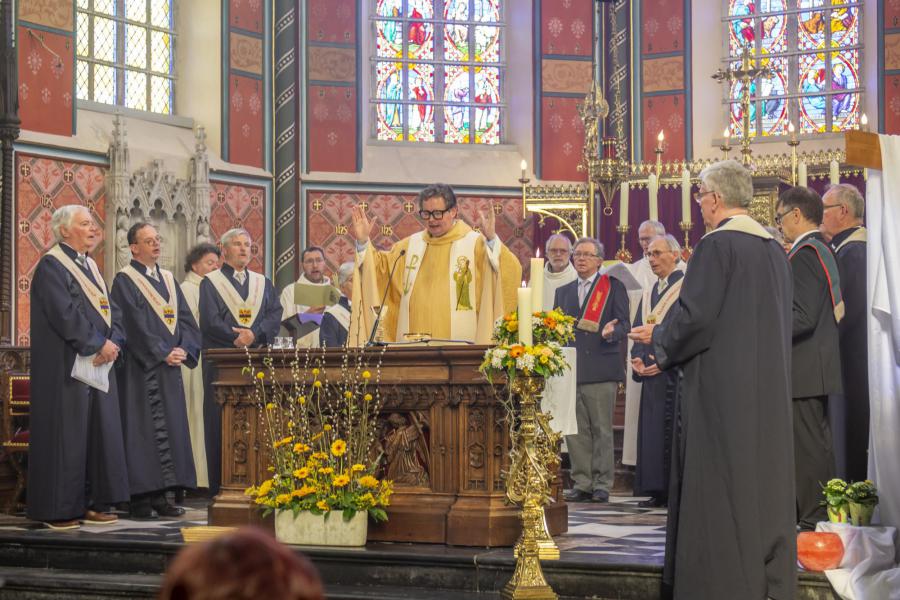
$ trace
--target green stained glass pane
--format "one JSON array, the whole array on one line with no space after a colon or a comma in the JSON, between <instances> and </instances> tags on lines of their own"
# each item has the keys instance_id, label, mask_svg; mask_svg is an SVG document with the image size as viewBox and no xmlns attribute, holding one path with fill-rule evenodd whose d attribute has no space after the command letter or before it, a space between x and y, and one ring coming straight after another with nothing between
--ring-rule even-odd
<instances>
[{"instance_id":1,"label":"green stained glass pane","mask_svg":"<svg viewBox=\"0 0 900 600\"><path fill-rule=\"evenodd\" d=\"M171 74L171 36L167 33L155 31L151 31L151 70L155 72L167 74Z\"/></svg>"},{"instance_id":2,"label":"green stained glass pane","mask_svg":"<svg viewBox=\"0 0 900 600\"><path fill-rule=\"evenodd\" d=\"M151 76L151 104L150 111L162 114L171 114L171 98L172 84L171 80L165 77Z\"/></svg>"},{"instance_id":3,"label":"green stained glass pane","mask_svg":"<svg viewBox=\"0 0 900 600\"><path fill-rule=\"evenodd\" d=\"M125 73L125 106L138 110L147 110L147 74L126 70Z\"/></svg>"},{"instance_id":4,"label":"green stained glass pane","mask_svg":"<svg viewBox=\"0 0 900 600\"><path fill-rule=\"evenodd\" d=\"M151 4L151 24L156 27L168 29L171 29L171 2L168 0L150 0Z\"/></svg>"},{"instance_id":5,"label":"green stained glass pane","mask_svg":"<svg viewBox=\"0 0 900 600\"><path fill-rule=\"evenodd\" d=\"M147 0L126 0L125 4L126 18L129 20L145 23L147 20Z\"/></svg>"},{"instance_id":6,"label":"green stained glass pane","mask_svg":"<svg viewBox=\"0 0 900 600\"><path fill-rule=\"evenodd\" d=\"M147 57L147 29L143 27L130 25L125 25L126 29L125 62L128 66L142 69L146 69Z\"/></svg>"},{"instance_id":7,"label":"green stained glass pane","mask_svg":"<svg viewBox=\"0 0 900 600\"><path fill-rule=\"evenodd\" d=\"M109 62L116 62L116 37L117 23L110 19L99 17L94 17L93 28L93 58Z\"/></svg>"},{"instance_id":8,"label":"green stained glass pane","mask_svg":"<svg viewBox=\"0 0 900 600\"><path fill-rule=\"evenodd\" d=\"M90 30L89 23L91 18L87 15L82 13L78 13L77 18L76 45L76 49L77 55L86 57L90 56Z\"/></svg>"},{"instance_id":9,"label":"green stained glass pane","mask_svg":"<svg viewBox=\"0 0 900 600\"><path fill-rule=\"evenodd\" d=\"M114 68L106 65L93 65L94 78L93 85L93 95L92 99L97 102L108 104L115 104L116 96L116 72Z\"/></svg>"}]
</instances>

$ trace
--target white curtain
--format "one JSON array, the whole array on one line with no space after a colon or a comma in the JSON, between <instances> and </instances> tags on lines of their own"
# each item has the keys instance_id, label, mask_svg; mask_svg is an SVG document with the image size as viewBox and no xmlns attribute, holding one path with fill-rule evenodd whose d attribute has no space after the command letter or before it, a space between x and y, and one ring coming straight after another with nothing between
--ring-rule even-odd
<instances>
[{"instance_id":1,"label":"white curtain","mask_svg":"<svg viewBox=\"0 0 900 600\"><path fill-rule=\"evenodd\" d=\"M867 214L868 238L867 273L867 305L872 307L868 317L868 347L871 420L870 435L869 476L878 487L880 500L880 522L885 525L900 526L900 234L900 136L880 135L883 168L881 172L872 172L867 184Z\"/></svg>"}]
</instances>

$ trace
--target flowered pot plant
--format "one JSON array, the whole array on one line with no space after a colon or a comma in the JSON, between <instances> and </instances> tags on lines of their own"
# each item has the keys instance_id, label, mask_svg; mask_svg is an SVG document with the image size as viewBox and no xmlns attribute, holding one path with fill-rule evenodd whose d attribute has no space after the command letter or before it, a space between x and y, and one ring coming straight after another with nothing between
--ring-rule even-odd
<instances>
[{"instance_id":1,"label":"flowered pot plant","mask_svg":"<svg viewBox=\"0 0 900 600\"><path fill-rule=\"evenodd\" d=\"M863 526L871 524L872 515L879 501L876 487L871 480L848 483L840 479L831 479L823 488L824 502L831 522L850 523L856 526Z\"/></svg>"},{"instance_id":2,"label":"flowered pot plant","mask_svg":"<svg viewBox=\"0 0 900 600\"><path fill-rule=\"evenodd\" d=\"M378 430L376 420L381 403L376 382L381 363L369 367L365 353L351 350L346 352L340 369L326 368L324 354L318 350L297 350L294 354L279 358L269 356L262 360L262 367L254 365L249 353L244 373L254 380L253 394L258 408L269 460L269 477L244 491L267 514L276 510L276 517L284 513L321 515L327 518L336 511L348 522L360 513L366 513L376 521L385 521L387 517L384 507L388 506L393 489L392 482L377 477L381 457L376 452ZM284 372L276 378L276 370L290 370L289 383Z\"/></svg>"},{"instance_id":3,"label":"flowered pot plant","mask_svg":"<svg viewBox=\"0 0 900 600\"><path fill-rule=\"evenodd\" d=\"M557 310L534 312L532 316L533 345L525 345L520 343L518 335L519 319L517 311L510 312L496 321L493 334L496 345L486 350L480 369L490 381L498 374L504 374L511 380L518 374L528 377L549 377L561 374L567 370L569 366L562 352L562 347L574 338L574 318Z\"/></svg>"}]
</instances>

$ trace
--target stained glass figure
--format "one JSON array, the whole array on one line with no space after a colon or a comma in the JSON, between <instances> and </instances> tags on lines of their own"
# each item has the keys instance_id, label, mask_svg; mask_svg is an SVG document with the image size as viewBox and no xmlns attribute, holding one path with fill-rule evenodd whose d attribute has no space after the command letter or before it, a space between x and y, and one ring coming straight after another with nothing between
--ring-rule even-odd
<instances>
[{"instance_id":1,"label":"stained glass figure","mask_svg":"<svg viewBox=\"0 0 900 600\"><path fill-rule=\"evenodd\" d=\"M503 101L502 93L504 25L502 21L503 0L373 0L375 8L373 18L376 91L373 100L376 118L375 135L379 140L498 144L501 140Z\"/></svg>"},{"instance_id":2,"label":"stained glass figure","mask_svg":"<svg viewBox=\"0 0 900 600\"><path fill-rule=\"evenodd\" d=\"M733 60L742 55L744 46L750 46L752 56L762 56L760 63L774 68L774 74L751 83L752 102L750 107L751 135L775 136L787 134L787 123L794 122L800 133L839 131L858 127L860 110L860 48L859 25L861 6L849 6L842 0L728 0L728 15L722 19L728 34L727 64L733 67ZM739 103L741 83L732 82L727 100L732 134L740 135L742 110Z\"/></svg>"}]
</instances>

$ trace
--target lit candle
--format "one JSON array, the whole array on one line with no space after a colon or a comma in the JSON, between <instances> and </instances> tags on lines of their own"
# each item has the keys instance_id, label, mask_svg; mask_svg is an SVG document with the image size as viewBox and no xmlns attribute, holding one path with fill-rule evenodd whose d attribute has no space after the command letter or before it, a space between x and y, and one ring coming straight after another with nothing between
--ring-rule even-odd
<instances>
[{"instance_id":1,"label":"lit candle","mask_svg":"<svg viewBox=\"0 0 900 600\"><path fill-rule=\"evenodd\" d=\"M620 226L627 226L629 217L629 183L625 181L621 183L620 190Z\"/></svg>"},{"instance_id":2,"label":"lit candle","mask_svg":"<svg viewBox=\"0 0 900 600\"><path fill-rule=\"evenodd\" d=\"M836 185L840 183L840 169L839 164L836 160L830 161L830 182L832 185Z\"/></svg>"},{"instance_id":3,"label":"lit candle","mask_svg":"<svg viewBox=\"0 0 900 600\"><path fill-rule=\"evenodd\" d=\"M527 161L523 159L520 164L521 174L520 178L523 180L526 179L527 169Z\"/></svg>"},{"instance_id":4,"label":"lit candle","mask_svg":"<svg viewBox=\"0 0 900 600\"><path fill-rule=\"evenodd\" d=\"M797 185L800 187L807 187L807 166L805 162L799 162L797 170Z\"/></svg>"},{"instance_id":5,"label":"lit candle","mask_svg":"<svg viewBox=\"0 0 900 600\"><path fill-rule=\"evenodd\" d=\"M868 120L867 116L864 112L861 116L860 122L860 126L862 131L868 131Z\"/></svg>"},{"instance_id":6,"label":"lit candle","mask_svg":"<svg viewBox=\"0 0 900 600\"><path fill-rule=\"evenodd\" d=\"M788 124L788 131L790 138L791 141L796 141L796 130L792 122Z\"/></svg>"},{"instance_id":7,"label":"lit candle","mask_svg":"<svg viewBox=\"0 0 900 600\"><path fill-rule=\"evenodd\" d=\"M530 281L529 285L532 290L532 307L533 311L543 311L543 281L544 259L539 256L540 250L538 249L536 258L530 258Z\"/></svg>"},{"instance_id":8,"label":"lit candle","mask_svg":"<svg viewBox=\"0 0 900 600\"><path fill-rule=\"evenodd\" d=\"M730 132L730 127L726 127L723 133L723 136L725 140L726 146L728 142L729 142L731 133Z\"/></svg>"},{"instance_id":9,"label":"lit candle","mask_svg":"<svg viewBox=\"0 0 900 600\"><path fill-rule=\"evenodd\" d=\"M682 221L687 222L691 221L690 201L691 197L691 175L690 170L684 169L682 173Z\"/></svg>"},{"instance_id":10,"label":"lit candle","mask_svg":"<svg viewBox=\"0 0 900 600\"><path fill-rule=\"evenodd\" d=\"M527 287L522 287L517 289L518 339L521 344L529 346L533 345L532 336L532 289Z\"/></svg>"},{"instance_id":11,"label":"lit candle","mask_svg":"<svg viewBox=\"0 0 900 600\"><path fill-rule=\"evenodd\" d=\"M657 145L657 149L662 152L663 148L664 137L664 133L661 129L657 137L658 144Z\"/></svg>"},{"instance_id":12,"label":"lit candle","mask_svg":"<svg viewBox=\"0 0 900 600\"><path fill-rule=\"evenodd\" d=\"M648 178L649 208L649 220L658 220L658 181L655 174L650 174Z\"/></svg>"}]
</instances>

